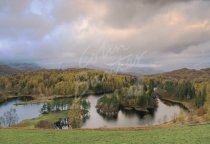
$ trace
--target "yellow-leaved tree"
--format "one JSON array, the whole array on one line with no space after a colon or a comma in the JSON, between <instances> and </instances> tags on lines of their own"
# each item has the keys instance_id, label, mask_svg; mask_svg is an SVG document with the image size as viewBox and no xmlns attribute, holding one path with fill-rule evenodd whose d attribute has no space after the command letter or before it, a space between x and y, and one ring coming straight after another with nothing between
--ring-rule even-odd
<instances>
[{"instance_id":1,"label":"yellow-leaved tree","mask_svg":"<svg viewBox=\"0 0 210 144\"><path fill-rule=\"evenodd\" d=\"M80 99L74 99L71 107L70 108L69 112L68 113L68 118L69 126L72 128L79 128L81 126L82 120L82 111L80 103L81 102Z\"/></svg>"}]
</instances>

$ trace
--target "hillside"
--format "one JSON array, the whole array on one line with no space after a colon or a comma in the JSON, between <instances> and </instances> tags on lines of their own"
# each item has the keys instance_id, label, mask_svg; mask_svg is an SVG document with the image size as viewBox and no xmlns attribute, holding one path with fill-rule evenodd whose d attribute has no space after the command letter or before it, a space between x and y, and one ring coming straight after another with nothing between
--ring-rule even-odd
<instances>
[{"instance_id":1,"label":"hillside","mask_svg":"<svg viewBox=\"0 0 210 144\"><path fill-rule=\"evenodd\" d=\"M21 71L36 71L42 69L44 69L38 65L34 63L8 63L7 65L13 68L17 69Z\"/></svg>"},{"instance_id":2,"label":"hillside","mask_svg":"<svg viewBox=\"0 0 210 144\"><path fill-rule=\"evenodd\" d=\"M35 64L31 63L3 63L1 64L0 65L0 75L7 75L16 74L20 72L33 71L37 71L42 69L44 69L39 66Z\"/></svg>"},{"instance_id":3,"label":"hillside","mask_svg":"<svg viewBox=\"0 0 210 144\"><path fill-rule=\"evenodd\" d=\"M117 89L128 86L135 81L135 77L124 75L110 73L97 70L83 69L68 69L64 70L44 70L29 72L24 72L11 76L0 76L0 88L4 94L5 97L12 95L21 96L32 96L35 98L41 97L56 96L78 96L92 94L101 94L109 92L113 92L116 88Z\"/></svg>"},{"instance_id":4,"label":"hillside","mask_svg":"<svg viewBox=\"0 0 210 144\"><path fill-rule=\"evenodd\" d=\"M4 75L13 74L20 72L21 71L17 69L9 66L7 65L0 65L0 75Z\"/></svg>"},{"instance_id":5,"label":"hillside","mask_svg":"<svg viewBox=\"0 0 210 144\"><path fill-rule=\"evenodd\" d=\"M187 80L200 79L200 78L205 79L205 78L209 79L210 77L210 68L203 69L199 70L192 69L182 68L183 69L176 70L169 72L167 72L155 75L150 75L152 76L165 78L170 79L176 79L178 80L183 79Z\"/></svg>"},{"instance_id":6,"label":"hillside","mask_svg":"<svg viewBox=\"0 0 210 144\"><path fill-rule=\"evenodd\" d=\"M160 96L162 99L173 102L178 103L187 107L191 111L189 115L184 119L187 121L197 121L195 122L209 121L210 119L210 68L202 69L199 70L183 68L183 69L176 70L169 72L153 75L151 75L143 77L144 81L154 80L157 89L156 90L156 94Z\"/></svg>"},{"instance_id":7,"label":"hillside","mask_svg":"<svg viewBox=\"0 0 210 144\"><path fill-rule=\"evenodd\" d=\"M152 143L157 144L196 144L206 144L210 143L210 123L205 125L189 126L184 126L173 128L162 128L156 129L156 128L144 130L120 130L116 131L110 130L67 130L63 131L51 130L42 130L34 129L36 130L16 129L0 129L0 139L2 143L7 144L14 144L12 143L21 144L42 144L46 143L55 144L59 144L63 143L68 144L115 144L146 144Z\"/></svg>"}]
</instances>

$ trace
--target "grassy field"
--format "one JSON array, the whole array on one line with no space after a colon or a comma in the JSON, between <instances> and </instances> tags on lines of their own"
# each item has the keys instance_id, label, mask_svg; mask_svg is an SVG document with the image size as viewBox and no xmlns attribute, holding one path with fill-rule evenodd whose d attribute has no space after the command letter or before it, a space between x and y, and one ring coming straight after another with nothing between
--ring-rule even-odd
<instances>
[{"instance_id":1,"label":"grassy field","mask_svg":"<svg viewBox=\"0 0 210 144\"><path fill-rule=\"evenodd\" d=\"M114 144L172 144L210 144L210 123L205 125L191 126L187 126L172 128L164 128L156 129L128 131L126 130L119 131L103 130L54 130L22 129L0 129L0 143L5 144L49 144L47 143L54 144L63 144L61 143L68 144L107 144L105 143Z\"/></svg>"}]
</instances>

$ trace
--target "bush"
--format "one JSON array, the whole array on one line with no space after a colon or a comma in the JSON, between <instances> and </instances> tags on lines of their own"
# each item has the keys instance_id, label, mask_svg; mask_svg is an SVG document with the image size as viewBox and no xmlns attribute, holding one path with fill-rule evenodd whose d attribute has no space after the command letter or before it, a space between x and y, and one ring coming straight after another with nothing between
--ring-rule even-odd
<instances>
[{"instance_id":1,"label":"bush","mask_svg":"<svg viewBox=\"0 0 210 144\"><path fill-rule=\"evenodd\" d=\"M48 129L52 129L54 126L52 123L46 120L42 120L38 122L35 126L35 128L39 128Z\"/></svg>"},{"instance_id":2,"label":"bush","mask_svg":"<svg viewBox=\"0 0 210 144\"><path fill-rule=\"evenodd\" d=\"M179 115L177 119L181 124L183 124L185 120L185 114L183 110L181 108Z\"/></svg>"},{"instance_id":3,"label":"bush","mask_svg":"<svg viewBox=\"0 0 210 144\"><path fill-rule=\"evenodd\" d=\"M31 123L27 121L23 121L15 125L15 127L28 127L32 124Z\"/></svg>"},{"instance_id":4,"label":"bush","mask_svg":"<svg viewBox=\"0 0 210 144\"><path fill-rule=\"evenodd\" d=\"M202 107L198 109L197 114L198 116L202 116L206 114L208 112Z\"/></svg>"}]
</instances>

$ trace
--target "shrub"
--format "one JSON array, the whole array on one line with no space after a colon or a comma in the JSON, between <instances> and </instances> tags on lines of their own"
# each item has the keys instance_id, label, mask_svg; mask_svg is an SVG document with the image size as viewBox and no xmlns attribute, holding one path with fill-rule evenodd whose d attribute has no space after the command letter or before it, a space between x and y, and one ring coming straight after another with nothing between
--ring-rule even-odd
<instances>
[{"instance_id":1,"label":"shrub","mask_svg":"<svg viewBox=\"0 0 210 144\"><path fill-rule=\"evenodd\" d=\"M207 113L205 109L202 107L198 109L197 114L198 116L202 116Z\"/></svg>"},{"instance_id":2,"label":"shrub","mask_svg":"<svg viewBox=\"0 0 210 144\"><path fill-rule=\"evenodd\" d=\"M38 122L35 126L35 128L39 128L48 129L52 129L53 128L53 124L50 122L46 120L42 120Z\"/></svg>"}]
</instances>

